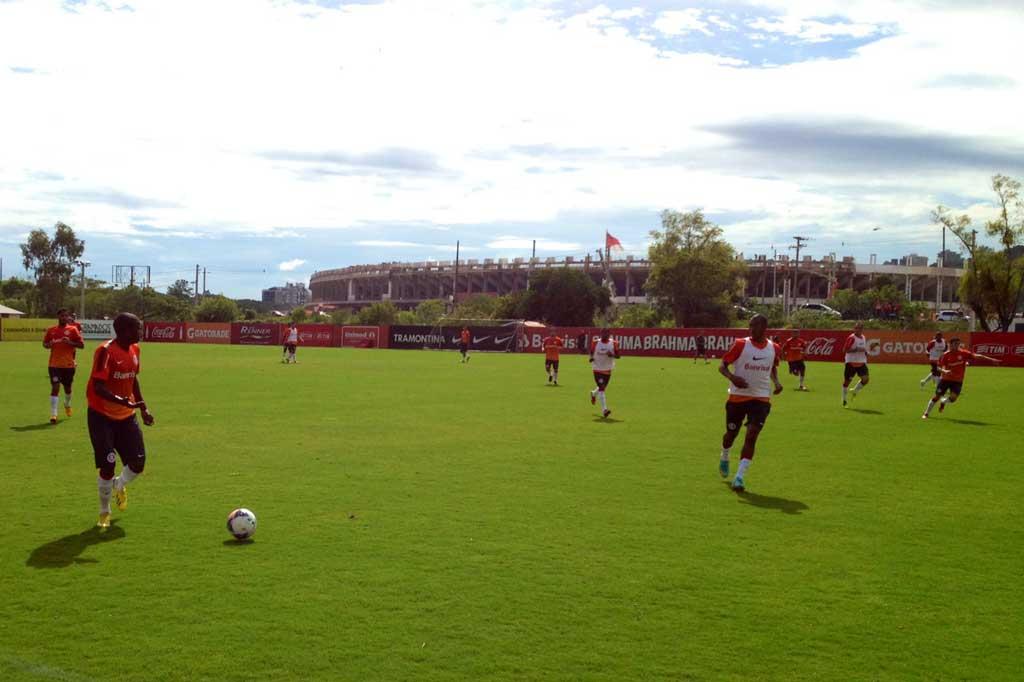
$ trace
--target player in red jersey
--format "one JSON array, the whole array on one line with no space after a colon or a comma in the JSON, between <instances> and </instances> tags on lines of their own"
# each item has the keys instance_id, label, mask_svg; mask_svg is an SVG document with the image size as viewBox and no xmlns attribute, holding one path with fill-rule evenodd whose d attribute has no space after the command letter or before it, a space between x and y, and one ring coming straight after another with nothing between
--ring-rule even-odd
<instances>
[{"instance_id":1,"label":"player in red jersey","mask_svg":"<svg viewBox=\"0 0 1024 682\"><path fill-rule=\"evenodd\" d=\"M72 414L72 386L76 370L76 349L84 348L84 343L80 331L72 324L71 315L65 308L58 311L58 324L46 330L42 344L49 352L48 372L51 386L50 401L50 424L56 424L59 400L59 388L63 385L65 394L64 401L65 413L69 418Z\"/></svg>"},{"instance_id":2,"label":"player in red jersey","mask_svg":"<svg viewBox=\"0 0 1024 682\"><path fill-rule=\"evenodd\" d=\"M750 336L736 341L723 357L719 372L730 381L729 396L726 406L726 430L723 436L719 473L723 478L729 476L729 458L730 450L746 418L746 434L741 453L741 459L731 486L734 491L741 493L745 490L744 477L754 455L757 440L771 410L770 395L782 393L783 387L778 379L777 370L781 355L781 349L765 335L769 320L763 315L757 313L749 322Z\"/></svg>"},{"instance_id":3,"label":"player in red jersey","mask_svg":"<svg viewBox=\"0 0 1024 682\"><path fill-rule=\"evenodd\" d=\"M860 321L854 325L853 333L847 339L843 348L845 355L844 380L842 388L842 404L845 409L848 405L848 397L851 401L869 382L868 357L869 345L863 333L863 325ZM853 376L859 376L859 381L850 394L848 388ZM871 345L872 350L876 347L877 342Z\"/></svg>"},{"instance_id":4,"label":"player in red jersey","mask_svg":"<svg viewBox=\"0 0 1024 682\"><path fill-rule=\"evenodd\" d=\"M290 362L297 365L296 354L296 348L300 341L300 337L296 323L291 323L288 329L284 334L282 362L286 364Z\"/></svg>"},{"instance_id":5,"label":"player in red jersey","mask_svg":"<svg viewBox=\"0 0 1024 682\"><path fill-rule=\"evenodd\" d=\"M460 333L459 350L461 354L461 362L468 362L470 358L468 352L471 340L471 334L468 327L464 327Z\"/></svg>"},{"instance_id":6,"label":"player in red jersey","mask_svg":"<svg viewBox=\"0 0 1024 682\"><path fill-rule=\"evenodd\" d=\"M545 354L545 369L548 376L548 382L556 386L558 385L558 376L560 352L564 345L563 339L552 332L549 336L545 337L543 341L543 347Z\"/></svg>"},{"instance_id":7,"label":"player in red jersey","mask_svg":"<svg viewBox=\"0 0 1024 682\"><path fill-rule=\"evenodd\" d=\"M789 374L799 377L799 385L797 390L802 391L807 391L805 384L805 378L806 368L804 358L804 352L807 344L805 340L801 338L799 330L794 330L791 336L782 344L781 349L787 362Z\"/></svg>"},{"instance_id":8,"label":"player in red jersey","mask_svg":"<svg viewBox=\"0 0 1024 682\"><path fill-rule=\"evenodd\" d=\"M939 403L939 413L943 412L947 404L955 403L961 393L967 365L971 360L982 359L998 363L1001 360L960 348L960 340L957 336L949 339L949 350L943 354L937 364L942 377L937 386L935 394L930 400L921 419L928 419L931 411L935 404ZM943 397L948 390L949 396Z\"/></svg>"},{"instance_id":9,"label":"player in red jersey","mask_svg":"<svg viewBox=\"0 0 1024 682\"><path fill-rule=\"evenodd\" d=\"M102 529L110 528L110 503L112 494L120 511L127 509L127 484L143 472L146 458L143 437L135 417L135 410L140 408L143 422L148 426L154 424L154 417L149 411L141 393L138 377L140 370L140 354L138 344L142 328L140 319L130 313L120 313L113 322L116 337L103 343L94 352L93 365L87 389L89 434L93 448L95 465L98 470L99 512L98 526ZM121 473L115 478L115 466L118 455L122 463Z\"/></svg>"}]
</instances>

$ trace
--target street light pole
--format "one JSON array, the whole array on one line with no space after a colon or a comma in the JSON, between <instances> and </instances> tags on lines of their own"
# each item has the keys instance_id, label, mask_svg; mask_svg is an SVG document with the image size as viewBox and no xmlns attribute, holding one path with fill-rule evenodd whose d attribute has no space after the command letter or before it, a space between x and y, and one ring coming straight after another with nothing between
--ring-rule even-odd
<instances>
[{"instance_id":1,"label":"street light pole","mask_svg":"<svg viewBox=\"0 0 1024 682\"><path fill-rule=\"evenodd\" d=\"M75 262L81 267L80 280L80 306L78 314L83 320L85 317L85 268L91 265L91 262L79 260Z\"/></svg>"}]
</instances>

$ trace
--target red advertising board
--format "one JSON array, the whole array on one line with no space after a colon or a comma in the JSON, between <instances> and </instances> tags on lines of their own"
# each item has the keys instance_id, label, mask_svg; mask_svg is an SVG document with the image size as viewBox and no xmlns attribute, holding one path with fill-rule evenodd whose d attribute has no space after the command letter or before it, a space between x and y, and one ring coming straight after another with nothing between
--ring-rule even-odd
<instances>
[{"instance_id":1,"label":"red advertising board","mask_svg":"<svg viewBox=\"0 0 1024 682\"><path fill-rule=\"evenodd\" d=\"M245 322L231 324L230 340L232 344L251 345L278 345L280 338L280 325L276 323Z\"/></svg>"},{"instance_id":2,"label":"red advertising board","mask_svg":"<svg viewBox=\"0 0 1024 682\"><path fill-rule=\"evenodd\" d=\"M704 336L709 355L716 357L725 353L736 338L744 337L748 332L743 329L703 329L615 328L610 330L612 339L618 342L620 351L623 355L669 357L692 357L695 353L697 336ZM565 341L565 352L585 352L590 343L599 336L599 330L594 328L572 327L543 328L526 327L520 342L520 352L542 352L543 339L553 331ZM585 337L583 349L578 348L581 336Z\"/></svg>"},{"instance_id":3,"label":"red advertising board","mask_svg":"<svg viewBox=\"0 0 1024 682\"><path fill-rule=\"evenodd\" d=\"M380 328L376 326L346 326L335 328L335 334L334 345L346 347L371 348L376 348L380 346L381 332Z\"/></svg>"},{"instance_id":4,"label":"red advertising board","mask_svg":"<svg viewBox=\"0 0 1024 682\"><path fill-rule=\"evenodd\" d=\"M196 323L190 322L185 324L185 341L189 343L218 344L226 344L231 343L231 324L227 323Z\"/></svg>"},{"instance_id":5,"label":"red advertising board","mask_svg":"<svg viewBox=\"0 0 1024 682\"><path fill-rule=\"evenodd\" d=\"M144 331L143 338L145 342L182 342L184 339L184 323L180 322L147 322L144 323Z\"/></svg>"},{"instance_id":6,"label":"red advertising board","mask_svg":"<svg viewBox=\"0 0 1024 682\"><path fill-rule=\"evenodd\" d=\"M1024 367L1024 333L975 332L970 335L971 350L1000 360L1000 366L1019 367ZM977 364L984 366L989 366L995 364L981 360Z\"/></svg>"},{"instance_id":7,"label":"red advertising board","mask_svg":"<svg viewBox=\"0 0 1024 682\"><path fill-rule=\"evenodd\" d=\"M299 335L299 346L328 347L332 345L333 333L333 326L325 324L298 324L297 328ZM289 325L282 325L280 330L282 343L285 338L289 329Z\"/></svg>"}]
</instances>

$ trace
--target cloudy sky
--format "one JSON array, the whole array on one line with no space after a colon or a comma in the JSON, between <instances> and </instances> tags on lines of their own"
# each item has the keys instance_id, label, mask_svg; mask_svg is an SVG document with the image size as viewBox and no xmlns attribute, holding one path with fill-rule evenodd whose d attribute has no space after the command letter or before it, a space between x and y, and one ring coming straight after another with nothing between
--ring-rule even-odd
<instances>
[{"instance_id":1,"label":"cloudy sky","mask_svg":"<svg viewBox=\"0 0 1024 682\"><path fill-rule=\"evenodd\" d=\"M584 255L601 245L607 229L630 251L640 255L662 209L703 209L745 255L785 250L795 234L811 237L809 253L888 258L912 252L935 255L940 237L928 214L940 202L984 220L992 214L990 176L998 172L1024 179L1024 7L1019 0L739 0L728 2L465 0L359 2L264 0L0 0L0 251L6 276L23 273L18 246L29 230L65 221L86 241L91 274L107 280L114 264L150 265L158 288L205 265L211 291L256 298L261 287L306 279L313 270L393 260L451 259L458 239L467 258L528 256L534 238L540 255Z\"/></svg>"}]
</instances>

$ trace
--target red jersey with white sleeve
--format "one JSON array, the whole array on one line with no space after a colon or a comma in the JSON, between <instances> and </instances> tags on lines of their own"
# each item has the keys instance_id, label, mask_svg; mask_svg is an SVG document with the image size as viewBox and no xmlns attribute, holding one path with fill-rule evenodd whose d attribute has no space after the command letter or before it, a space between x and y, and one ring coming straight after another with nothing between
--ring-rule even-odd
<instances>
[{"instance_id":1,"label":"red jersey with white sleeve","mask_svg":"<svg viewBox=\"0 0 1024 682\"><path fill-rule=\"evenodd\" d=\"M970 351L961 348L955 351L949 351L943 354L937 364L942 368L950 371L943 373L942 380L952 382L963 383L966 369L969 361L975 359L976 355Z\"/></svg>"},{"instance_id":2,"label":"red jersey with white sleeve","mask_svg":"<svg viewBox=\"0 0 1024 682\"><path fill-rule=\"evenodd\" d=\"M866 338L862 335L858 335L854 333L849 336L844 345L845 359L845 363L855 367L858 367L867 364L867 345Z\"/></svg>"},{"instance_id":3,"label":"red jersey with white sleeve","mask_svg":"<svg viewBox=\"0 0 1024 682\"><path fill-rule=\"evenodd\" d=\"M939 340L933 339L927 344L926 348L928 355L929 361L934 362L938 362L941 358L948 348L947 342L944 340Z\"/></svg>"},{"instance_id":4,"label":"red jersey with white sleeve","mask_svg":"<svg viewBox=\"0 0 1024 682\"><path fill-rule=\"evenodd\" d=\"M103 381L110 392L118 396L132 398L134 394L134 384L140 369L140 360L139 345L133 344L126 350L112 339L97 347L94 354L93 367L87 387L87 396L89 408L111 419L119 421L131 417L134 413L134 409L105 399L96 393L94 384L97 379Z\"/></svg>"},{"instance_id":5,"label":"red jersey with white sleeve","mask_svg":"<svg viewBox=\"0 0 1024 682\"><path fill-rule=\"evenodd\" d=\"M297 328L289 328L286 333L286 339L284 343L290 345L294 345L298 344L300 339L299 332Z\"/></svg>"},{"instance_id":6,"label":"red jersey with white sleeve","mask_svg":"<svg viewBox=\"0 0 1024 682\"><path fill-rule=\"evenodd\" d=\"M598 339L592 343L591 350L591 357L593 357L593 363L592 368L595 373L604 374L610 374L615 366L615 360L614 356L618 354L618 343L614 339L610 339L606 342Z\"/></svg>"},{"instance_id":7,"label":"red jersey with white sleeve","mask_svg":"<svg viewBox=\"0 0 1024 682\"><path fill-rule=\"evenodd\" d=\"M550 360L555 361L559 360L560 355L560 351L564 344L562 338L555 335L546 337L543 341L543 345L546 360Z\"/></svg>"},{"instance_id":8,"label":"red jersey with white sleeve","mask_svg":"<svg viewBox=\"0 0 1024 682\"><path fill-rule=\"evenodd\" d=\"M782 354L779 346L767 339L759 343L749 337L737 339L722 359L724 365L733 365L732 374L745 380L748 385L746 388L740 388L730 382L728 402L743 402L753 400L769 402L773 389L771 377L772 370L778 366Z\"/></svg>"}]
</instances>

